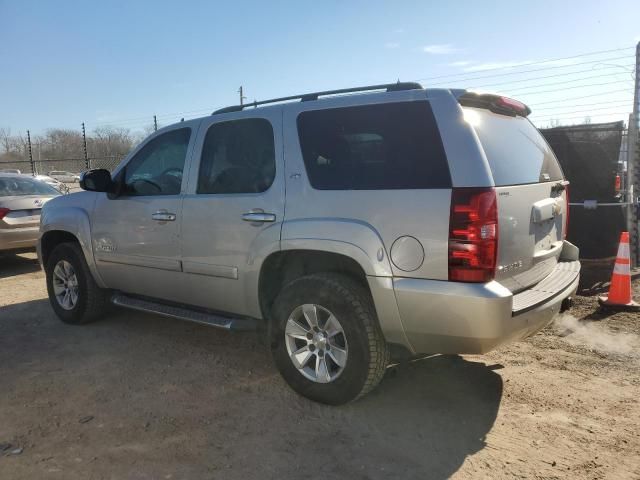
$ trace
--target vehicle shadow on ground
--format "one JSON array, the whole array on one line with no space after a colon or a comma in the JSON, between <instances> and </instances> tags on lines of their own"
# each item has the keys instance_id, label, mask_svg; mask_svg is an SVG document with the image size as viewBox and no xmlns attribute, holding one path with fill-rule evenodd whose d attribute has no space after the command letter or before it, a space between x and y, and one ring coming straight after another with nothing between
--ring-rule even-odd
<instances>
[{"instance_id":1,"label":"vehicle shadow on ground","mask_svg":"<svg viewBox=\"0 0 640 480\"><path fill-rule=\"evenodd\" d=\"M503 382L495 367L453 356L435 356L389 368L380 386L364 398L342 407L330 407L309 401L293 393L278 375L267 350L255 333L233 333L162 317L116 310L104 320L85 326L67 326L56 320L46 299L0 307L0 365L12 365L1 375L0 390L11 392L11 416L5 418L4 430L13 436L23 433L19 425L26 421L42 425L81 415L95 415L101 434L76 442L84 426L76 421L48 437L32 440L44 450L55 447L57 453L78 448L82 456L98 458L93 464L79 467L62 452L55 459L75 478L86 478L103 467L115 477L127 478L131 467L154 478L165 472L180 471L190 478L209 478L210 472L224 467L223 478L370 478L443 479L451 477L467 458L485 447L485 438L495 422L502 397ZM49 405L36 419L25 406L33 404L35 392L40 392L38 400ZM0 398L0 411L8 406Z\"/></svg>"},{"instance_id":2,"label":"vehicle shadow on ground","mask_svg":"<svg viewBox=\"0 0 640 480\"><path fill-rule=\"evenodd\" d=\"M502 377L494 372L502 366L469 361L457 356L443 356L439 355L389 368L383 381L377 390L360 401L347 407L351 414L363 424L368 424L373 432L388 446L389 466L385 470L400 478L415 478L446 479L459 469L467 457L486 447L485 438L495 422L503 392ZM372 459L375 463L381 463L381 459Z\"/></svg>"},{"instance_id":3,"label":"vehicle shadow on ground","mask_svg":"<svg viewBox=\"0 0 640 480\"><path fill-rule=\"evenodd\" d=\"M0 279L7 278L23 274L36 272L41 269L37 258L33 255L26 256L6 254L0 254Z\"/></svg>"}]
</instances>

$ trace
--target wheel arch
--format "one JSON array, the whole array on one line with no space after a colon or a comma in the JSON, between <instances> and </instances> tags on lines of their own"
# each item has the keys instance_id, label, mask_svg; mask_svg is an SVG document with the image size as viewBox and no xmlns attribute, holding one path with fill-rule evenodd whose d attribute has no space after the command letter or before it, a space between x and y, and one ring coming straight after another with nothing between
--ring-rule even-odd
<instances>
[{"instance_id":1,"label":"wheel arch","mask_svg":"<svg viewBox=\"0 0 640 480\"><path fill-rule=\"evenodd\" d=\"M282 250L273 253L264 260L260 271L258 289L260 306L263 318L268 319L274 300L283 287L297 278L315 273L330 272L343 274L359 282L368 290L365 270L357 261L346 255L327 250L308 248Z\"/></svg>"},{"instance_id":2,"label":"wheel arch","mask_svg":"<svg viewBox=\"0 0 640 480\"><path fill-rule=\"evenodd\" d=\"M105 285L97 271L93 254L90 223L88 215L84 209L77 207L59 207L54 209L44 209L41 219L41 234L37 244L38 256L43 267L45 266L50 254L58 244L66 242L77 242L81 248L90 271L98 286L105 289Z\"/></svg>"}]
</instances>

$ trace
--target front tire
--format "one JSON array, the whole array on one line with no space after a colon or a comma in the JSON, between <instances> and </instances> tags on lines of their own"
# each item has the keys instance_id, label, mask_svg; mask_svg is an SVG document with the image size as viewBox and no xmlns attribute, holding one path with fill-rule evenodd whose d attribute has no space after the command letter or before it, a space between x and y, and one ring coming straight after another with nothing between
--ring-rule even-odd
<instances>
[{"instance_id":1,"label":"front tire","mask_svg":"<svg viewBox=\"0 0 640 480\"><path fill-rule=\"evenodd\" d=\"M84 324L98 319L104 315L110 305L109 292L98 287L92 276L80 246L76 243L63 243L56 246L50 254L45 267L47 289L50 302L53 309L60 320L69 324Z\"/></svg>"},{"instance_id":2,"label":"front tire","mask_svg":"<svg viewBox=\"0 0 640 480\"><path fill-rule=\"evenodd\" d=\"M344 404L361 397L373 389L384 376L389 357L389 352L378 323L374 307L368 291L355 281L343 275L328 273L321 273L298 278L284 287L276 299L272 312L272 352L276 366L287 383L298 393L314 401L334 405Z\"/></svg>"}]
</instances>

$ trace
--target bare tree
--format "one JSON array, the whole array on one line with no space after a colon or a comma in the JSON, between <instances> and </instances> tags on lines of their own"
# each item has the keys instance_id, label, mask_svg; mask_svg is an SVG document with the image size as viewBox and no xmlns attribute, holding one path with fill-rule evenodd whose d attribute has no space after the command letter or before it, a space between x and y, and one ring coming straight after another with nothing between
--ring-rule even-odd
<instances>
[{"instance_id":1,"label":"bare tree","mask_svg":"<svg viewBox=\"0 0 640 480\"><path fill-rule=\"evenodd\" d=\"M124 128L100 127L94 130L92 136L87 139L90 151L90 156L95 157L113 157L124 156L133 146L134 140L129 130Z\"/></svg>"},{"instance_id":2,"label":"bare tree","mask_svg":"<svg viewBox=\"0 0 640 480\"><path fill-rule=\"evenodd\" d=\"M0 144L3 149L3 153L7 154L11 151L12 143L11 133L11 129L6 127L2 127L4 128L0 128Z\"/></svg>"}]
</instances>

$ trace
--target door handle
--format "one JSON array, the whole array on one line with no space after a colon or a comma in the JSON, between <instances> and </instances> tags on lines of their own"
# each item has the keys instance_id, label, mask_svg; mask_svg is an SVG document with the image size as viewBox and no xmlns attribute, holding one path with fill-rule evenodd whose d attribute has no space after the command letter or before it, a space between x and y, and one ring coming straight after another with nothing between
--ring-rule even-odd
<instances>
[{"instance_id":1,"label":"door handle","mask_svg":"<svg viewBox=\"0 0 640 480\"><path fill-rule=\"evenodd\" d=\"M169 211L164 210L160 210L152 214L152 219L156 221L162 222L175 221L176 219L176 214L172 213L167 212Z\"/></svg>"},{"instance_id":2,"label":"door handle","mask_svg":"<svg viewBox=\"0 0 640 480\"><path fill-rule=\"evenodd\" d=\"M261 223L270 222L275 222L276 218L276 214L268 213L261 211L250 211L242 215L242 220L249 222Z\"/></svg>"}]
</instances>

